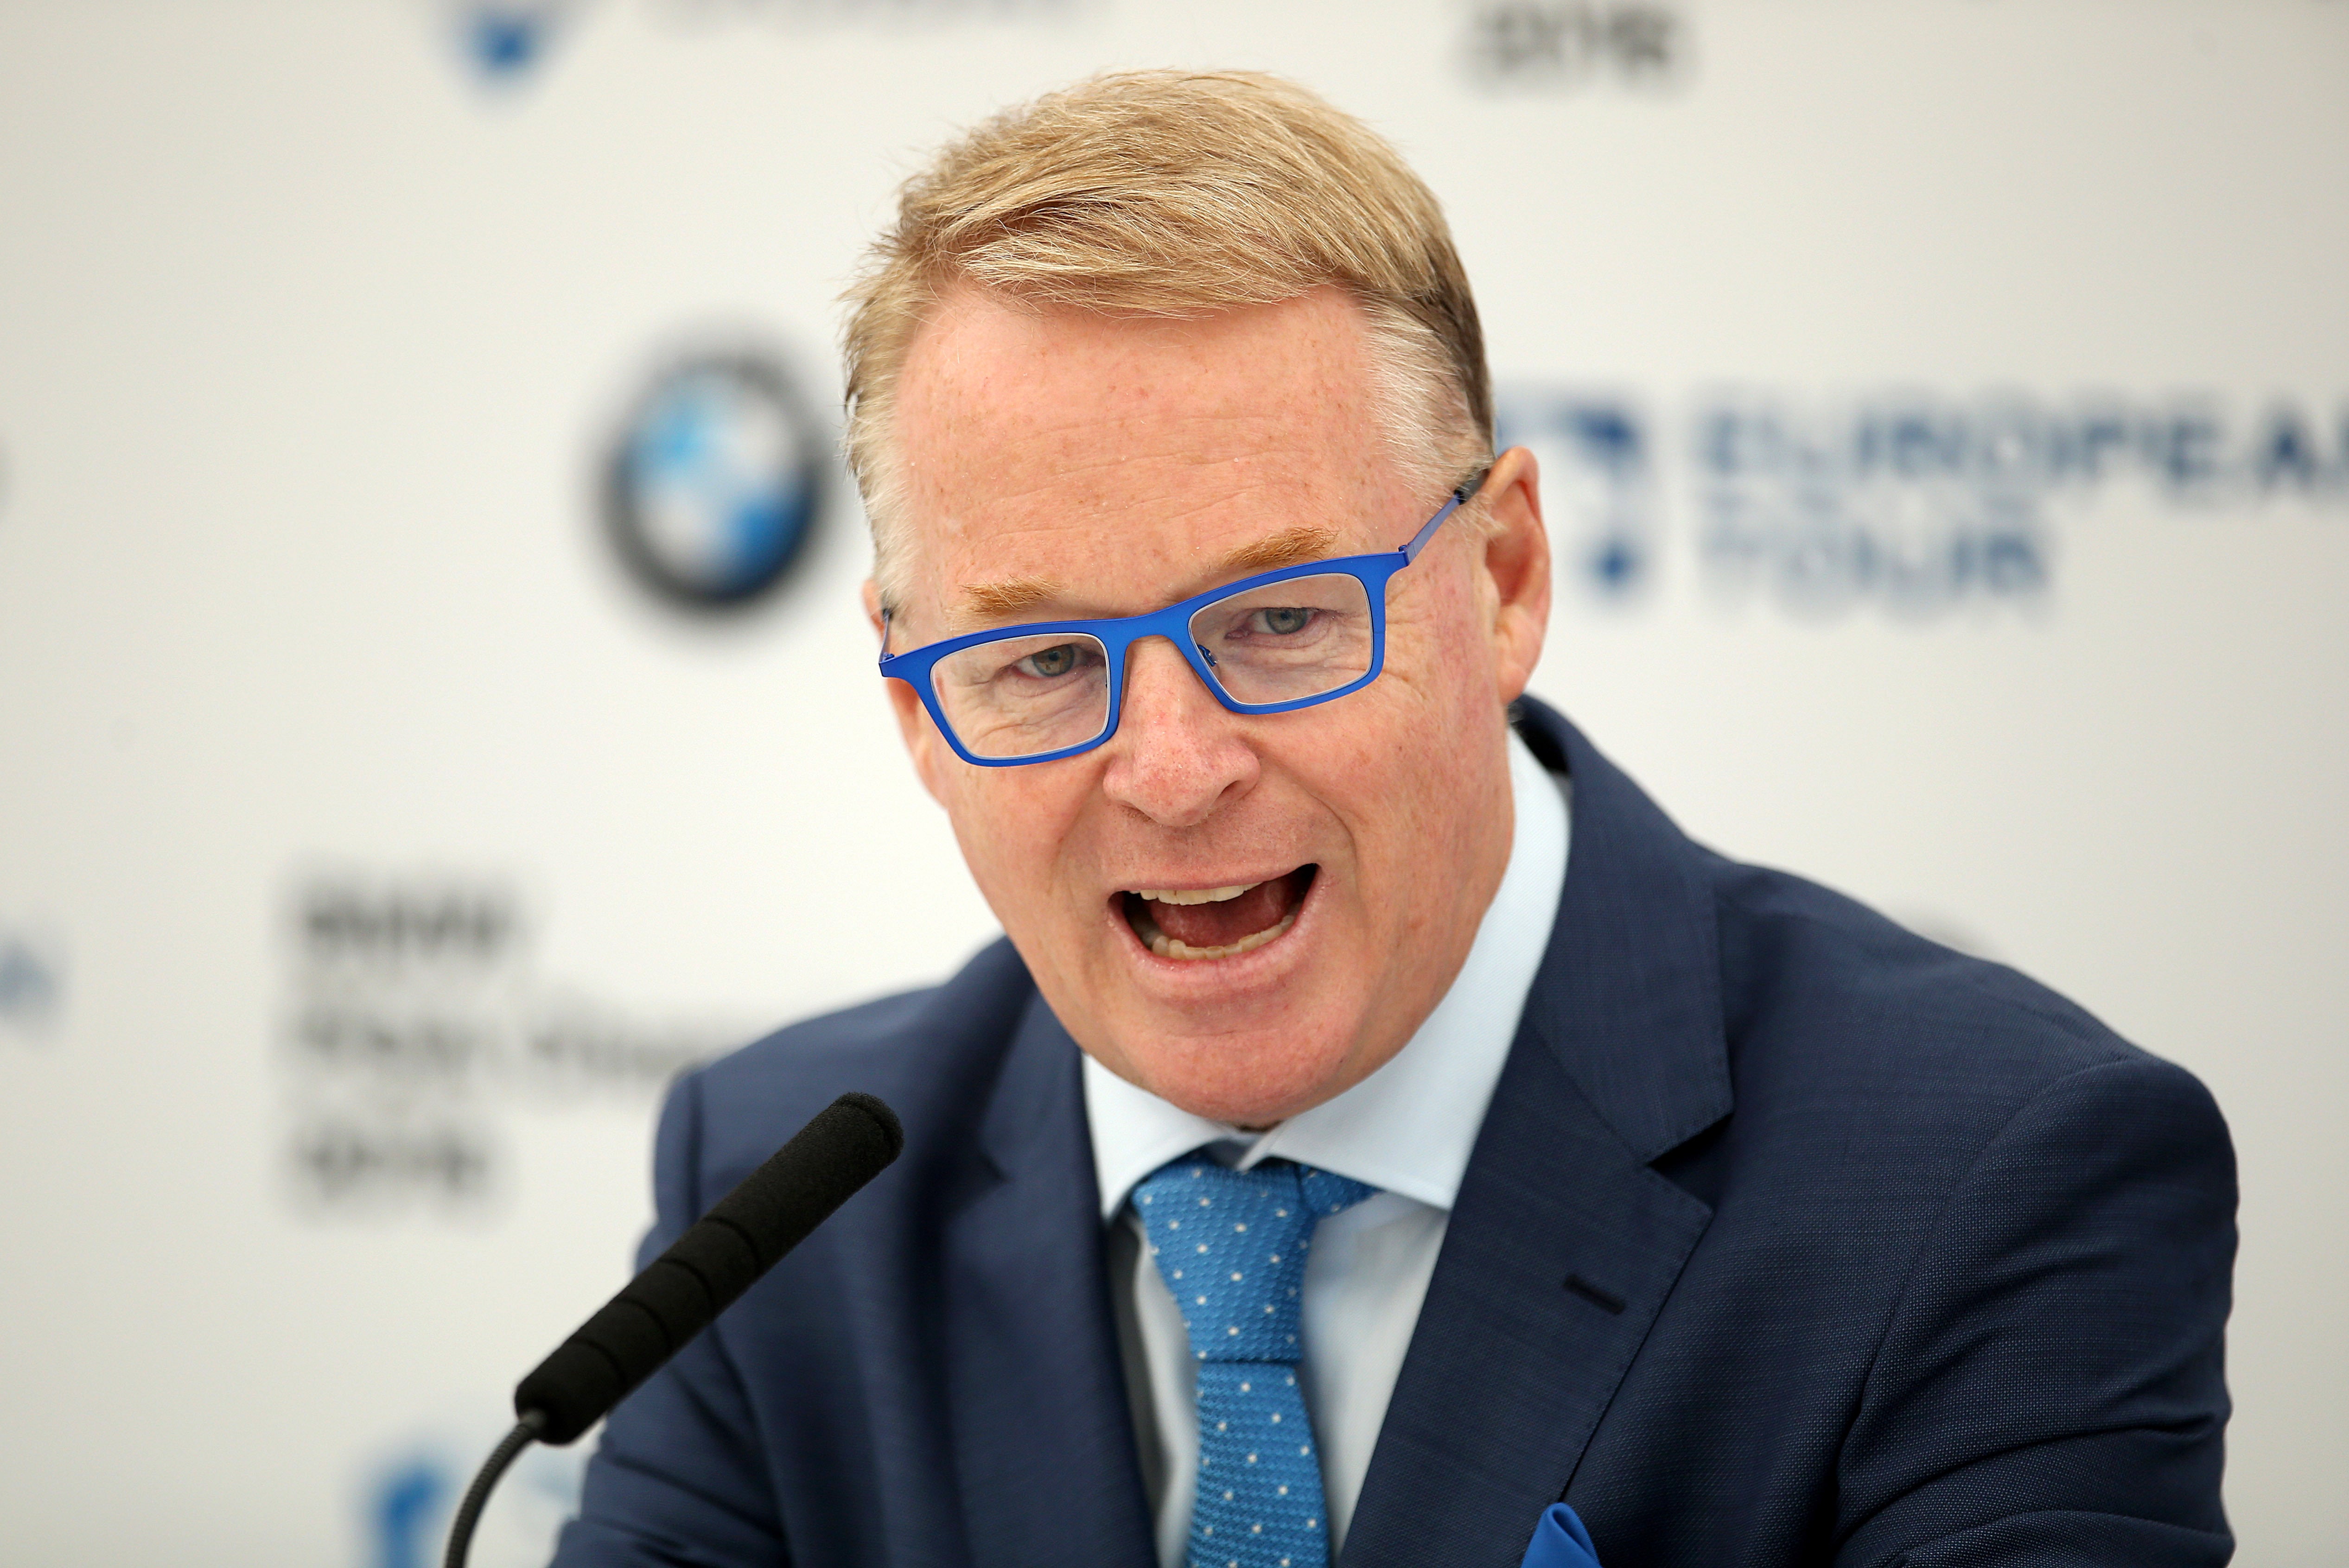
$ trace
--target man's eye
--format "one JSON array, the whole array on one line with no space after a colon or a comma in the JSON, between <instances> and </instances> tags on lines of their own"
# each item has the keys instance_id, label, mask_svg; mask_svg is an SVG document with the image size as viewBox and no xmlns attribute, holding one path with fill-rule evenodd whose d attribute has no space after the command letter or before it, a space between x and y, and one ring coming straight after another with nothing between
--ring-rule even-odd
<instances>
[{"instance_id":1,"label":"man's eye","mask_svg":"<svg viewBox=\"0 0 2349 1568\"><path fill-rule=\"evenodd\" d=\"M1039 651L1017 662L1015 667L1022 673L1039 678L1054 678L1066 674L1075 667L1080 656L1078 648L1073 645L1061 645Z\"/></svg>"},{"instance_id":2,"label":"man's eye","mask_svg":"<svg viewBox=\"0 0 2349 1568\"><path fill-rule=\"evenodd\" d=\"M1257 629L1275 635L1291 635L1302 631L1310 624L1313 612L1306 607L1267 607L1256 612Z\"/></svg>"}]
</instances>

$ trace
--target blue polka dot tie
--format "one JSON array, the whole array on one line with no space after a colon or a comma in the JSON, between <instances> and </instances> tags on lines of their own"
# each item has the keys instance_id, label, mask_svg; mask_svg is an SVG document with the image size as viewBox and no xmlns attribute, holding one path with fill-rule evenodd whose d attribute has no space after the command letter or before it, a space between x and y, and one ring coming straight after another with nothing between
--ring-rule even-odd
<instances>
[{"instance_id":1,"label":"blue polka dot tie","mask_svg":"<svg viewBox=\"0 0 2349 1568\"><path fill-rule=\"evenodd\" d=\"M1299 1386L1301 1286L1312 1231L1319 1220L1370 1197L1375 1188L1288 1161L1270 1161L1242 1173L1196 1153L1165 1166L1135 1187L1133 1202L1145 1226L1152 1255L1183 1314L1196 1364L1199 1464L1187 1558L1192 1568L1328 1568L1328 1529L1318 1449Z\"/></svg>"}]
</instances>

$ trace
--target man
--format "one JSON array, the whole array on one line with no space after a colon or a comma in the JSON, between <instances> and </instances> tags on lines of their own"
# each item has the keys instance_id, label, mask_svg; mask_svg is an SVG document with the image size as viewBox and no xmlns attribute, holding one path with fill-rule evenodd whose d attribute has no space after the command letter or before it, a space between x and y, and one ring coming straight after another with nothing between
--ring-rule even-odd
<instances>
[{"instance_id":1,"label":"man","mask_svg":"<svg viewBox=\"0 0 2349 1568\"><path fill-rule=\"evenodd\" d=\"M854 303L851 452L876 535L870 604L905 744L1008 935L945 985L794 1026L680 1081L663 1114L654 1251L840 1090L871 1089L903 1115L905 1156L612 1418L559 1563L843 1565L1516 1564L1547 1504L1570 1502L1608 1564L2221 1563L2231 1549L2218 1500L2234 1174L2223 1123L2201 1088L2015 974L1943 951L1821 890L1696 848L1559 717L1521 695L1541 648L1550 576L1532 457L1492 450L1486 375L1472 299L1433 196L1375 136L1299 88L1259 77L1152 74L1101 78L982 126L914 181Z\"/></svg>"}]
</instances>

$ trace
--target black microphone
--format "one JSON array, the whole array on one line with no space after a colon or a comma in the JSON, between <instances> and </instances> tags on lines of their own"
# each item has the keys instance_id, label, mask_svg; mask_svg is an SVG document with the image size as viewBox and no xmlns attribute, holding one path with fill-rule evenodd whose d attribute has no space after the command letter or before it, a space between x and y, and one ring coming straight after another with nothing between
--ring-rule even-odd
<instances>
[{"instance_id":1,"label":"black microphone","mask_svg":"<svg viewBox=\"0 0 2349 1568\"><path fill-rule=\"evenodd\" d=\"M852 1195L893 1161L903 1149L904 1134L896 1115L877 1097L844 1093L722 1199L519 1383L513 1398L519 1421L474 1479L452 1524L446 1568L462 1568L472 1529L490 1491L516 1455L533 1440L561 1446L576 1439L680 1349Z\"/></svg>"}]
</instances>

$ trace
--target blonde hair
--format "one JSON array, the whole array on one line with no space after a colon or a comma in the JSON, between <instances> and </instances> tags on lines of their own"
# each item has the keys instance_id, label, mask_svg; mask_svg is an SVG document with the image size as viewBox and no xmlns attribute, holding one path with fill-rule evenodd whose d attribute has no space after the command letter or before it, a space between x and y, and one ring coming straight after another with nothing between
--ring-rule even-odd
<instances>
[{"instance_id":1,"label":"blonde hair","mask_svg":"<svg viewBox=\"0 0 2349 1568\"><path fill-rule=\"evenodd\" d=\"M1103 75L999 114L953 141L901 189L896 223L873 244L861 276L845 296L846 451L874 530L876 574L885 602L898 602L903 506L891 443L896 377L928 311L950 285L964 281L1023 302L1111 314L1184 317L1294 298L1326 284L1345 287L1366 313L1368 344L1392 449L1407 475L1433 489L1454 484L1491 453L1490 382L1474 300L1437 201L1392 147L1360 121L1299 85L1262 73L1147 71Z\"/></svg>"}]
</instances>

